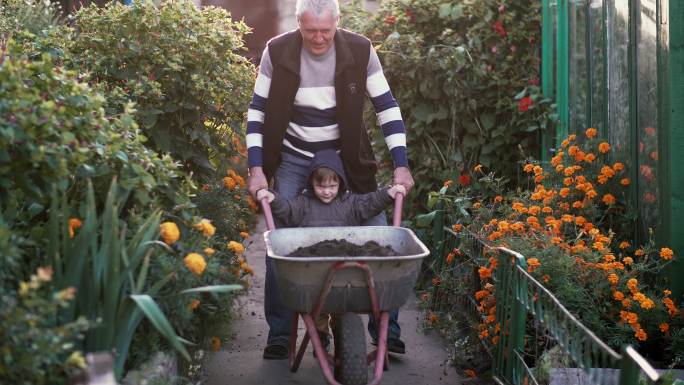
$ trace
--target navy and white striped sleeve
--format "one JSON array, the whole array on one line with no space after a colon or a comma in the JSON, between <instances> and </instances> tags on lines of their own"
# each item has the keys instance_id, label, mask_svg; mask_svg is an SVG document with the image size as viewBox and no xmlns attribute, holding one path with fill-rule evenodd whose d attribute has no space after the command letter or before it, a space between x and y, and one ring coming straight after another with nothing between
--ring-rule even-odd
<instances>
[{"instance_id":1,"label":"navy and white striped sleeve","mask_svg":"<svg viewBox=\"0 0 684 385\"><path fill-rule=\"evenodd\" d=\"M273 69L267 47L263 52L258 74L255 83L253 97L248 109L246 137L246 142L248 154L248 166L253 167L262 166L263 162L262 147L263 139L262 128L264 120L266 101L268 97Z\"/></svg>"},{"instance_id":2,"label":"navy and white striped sleeve","mask_svg":"<svg viewBox=\"0 0 684 385\"><path fill-rule=\"evenodd\" d=\"M383 73L379 59L375 50L371 47L367 73L368 73L366 88L373 105L378 120L382 130L387 145L394 161L395 167L408 167L406 144L406 132L405 127L398 104L392 94L387 81Z\"/></svg>"}]
</instances>

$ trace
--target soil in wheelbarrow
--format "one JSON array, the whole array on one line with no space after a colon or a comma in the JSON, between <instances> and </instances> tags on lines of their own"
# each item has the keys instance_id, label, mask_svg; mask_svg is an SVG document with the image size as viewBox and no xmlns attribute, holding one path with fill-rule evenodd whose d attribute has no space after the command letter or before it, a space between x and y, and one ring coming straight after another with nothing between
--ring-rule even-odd
<instances>
[{"instance_id":1,"label":"soil in wheelbarrow","mask_svg":"<svg viewBox=\"0 0 684 385\"><path fill-rule=\"evenodd\" d=\"M288 255L290 257L313 257L336 256L396 256L401 255L389 245L383 246L374 241L369 241L361 245L354 244L344 240L332 239L334 240L325 240L306 247L300 247Z\"/></svg>"}]
</instances>

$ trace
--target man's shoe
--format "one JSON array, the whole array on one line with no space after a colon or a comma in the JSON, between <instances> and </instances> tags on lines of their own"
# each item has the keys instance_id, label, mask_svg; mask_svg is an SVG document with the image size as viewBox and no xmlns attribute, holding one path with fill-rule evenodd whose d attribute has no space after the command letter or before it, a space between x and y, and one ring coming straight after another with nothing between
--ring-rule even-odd
<instances>
[{"instance_id":1,"label":"man's shoe","mask_svg":"<svg viewBox=\"0 0 684 385\"><path fill-rule=\"evenodd\" d=\"M400 339L395 337L389 337L387 343L387 348L389 352L399 354L405 354L405 346L404 342ZM376 339L372 339L371 344L375 346L377 346L378 343Z\"/></svg>"},{"instance_id":2,"label":"man's shoe","mask_svg":"<svg viewBox=\"0 0 684 385\"><path fill-rule=\"evenodd\" d=\"M286 346L279 344L272 344L266 346L263 353L263 358L270 360L280 360L288 358L288 349Z\"/></svg>"}]
</instances>

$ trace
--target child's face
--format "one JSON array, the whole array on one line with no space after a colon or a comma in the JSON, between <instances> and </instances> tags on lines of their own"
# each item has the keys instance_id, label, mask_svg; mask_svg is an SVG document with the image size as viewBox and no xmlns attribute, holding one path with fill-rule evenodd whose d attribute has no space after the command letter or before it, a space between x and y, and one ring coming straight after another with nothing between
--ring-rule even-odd
<instances>
[{"instance_id":1,"label":"child's face","mask_svg":"<svg viewBox=\"0 0 684 385\"><path fill-rule=\"evenodd\" d=\"M339 183L336 179L329 178L322 181L313 181L313 185L315 196L324 203L329 203L334 200L338 193L339 187Z\"/></svg>"}]
</instances>

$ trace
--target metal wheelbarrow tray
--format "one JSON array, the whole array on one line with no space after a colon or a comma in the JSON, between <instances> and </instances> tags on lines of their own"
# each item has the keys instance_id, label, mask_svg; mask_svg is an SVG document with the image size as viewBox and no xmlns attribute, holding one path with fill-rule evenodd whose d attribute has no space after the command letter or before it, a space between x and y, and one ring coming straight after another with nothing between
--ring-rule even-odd
<instances>
[{"instance_id":1,"label":"metal wheelbarrow tray","mask_svg":"<svg viewBox=\"0 0 684 385\"><path fill-rule=\"evenodd\" d=\"M422 259L429 254L428 248L407 228L384 226L364 226L360 227L329 227L287 228L270 230L264 234L268 256L274 259L278 287L283 301L286 306L299 313L311 313L323 291L327 274L336 264L347 262L360 262L367 266L372 274L379 310L386 311L399 308L405 303L411 292L419 274ZM373 311L364 270L358 269L346 269L338 271L334 276L331 287L321 311L327 313L369 313ZM368 241L375 241L382 246L390 245L400 256L355 256L287 257L299 247L306 247L322 241L342 239L360 246Z\"/></svg>"}]
</instances>

